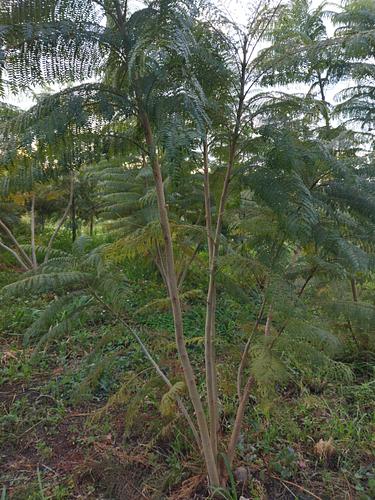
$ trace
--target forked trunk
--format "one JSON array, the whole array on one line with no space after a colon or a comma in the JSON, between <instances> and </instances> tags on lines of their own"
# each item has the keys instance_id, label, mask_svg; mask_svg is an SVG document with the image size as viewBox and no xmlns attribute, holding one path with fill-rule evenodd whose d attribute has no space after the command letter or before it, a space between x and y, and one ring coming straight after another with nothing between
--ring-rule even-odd
<instances>
[{"instance_id":1,"label":"forked trunk","mask_svg":"<svg viewBox=\"0 0 375 500\"><path fill-rule=\"evenodd\" d=\"M12 242L15 247L17 251L15 251L3 243L0 245L6 250L13 254L18 261L19 261L23 268L28 270L33 267L32 261L23 249L12 232L4 222L0 218L0 226L6 233Z\"/></svg>"},{"instance_id":2,"label":"forked trunk","mask_svg":"<svg viewBox=\"0 0 375 500\"><path fill-rule=\"evenodd\" d=\"M165 245L166 266L166 270L168 285L168 290L171 302L174 324L176 343L184 374L185 381L187 386L191 401L195 411L206 465L210 484L211 486L215 487L219 486L219 476L216 461L211 444L206 417L204 411L202 402L199 394L193 369L187 351L183 331L182 312L177 281L177 276L174 263L174 255L168 214L164 192L161 170L154 142L153 135L147 114L143 111L140 111L140 118L149 152L150 158L156 190L160 222Z\"/></svg>"}]
</instances>

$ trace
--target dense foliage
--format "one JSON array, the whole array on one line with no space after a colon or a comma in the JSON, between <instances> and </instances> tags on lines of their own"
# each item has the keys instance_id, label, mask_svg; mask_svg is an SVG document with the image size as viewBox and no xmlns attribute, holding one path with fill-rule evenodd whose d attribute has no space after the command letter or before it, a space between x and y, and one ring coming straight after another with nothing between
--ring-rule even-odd
<instances>
[{"instance_id":1,"label":"dense foliage","mask_svg":"<svg viewBox=\"0 0 375 500\"><path fill-rule=\"evenodd\" d=\"M238 498L241 493L252 498L372 498L375 493L375 474L371 467L371 436L374 429L375 221L374 105L375 99L375 3L370 0L349 0L332 11L304 0L255 2L245 25L235 24L210 1L154 0L140 8L125 0L4 0L0 7L0 245L2 370L4 450L10 449L2 498L103 498ZM29 461L37 485L22 489L12 471L20 451L16 443L35 432L36 461ZM22 110L6 103L7 92L28 92L43 87L30 110ZM69 435L80 446L56 442L49 433Z\"/></svg>"}]
</instances>

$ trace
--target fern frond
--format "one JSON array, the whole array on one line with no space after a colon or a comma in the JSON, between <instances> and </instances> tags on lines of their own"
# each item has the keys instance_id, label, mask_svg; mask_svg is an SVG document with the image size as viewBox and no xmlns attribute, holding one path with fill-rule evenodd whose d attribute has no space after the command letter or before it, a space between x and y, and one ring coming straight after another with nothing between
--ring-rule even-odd
<instances>
[{"instance_id":1,"label":"fern frond","mask_svg":"<svg viewBox=\"0 0 375 500\"><path fill-rule=\"evenodd\" d=\"M176 397L180 397L186 391L186 386L184 382L178 381L164 394L161 400L160 405L160 411L163 416L170 417L175 415L177 411L176 401Z\"/></svg>"},{"instance_id":2,"label":"fern frond","mask_svg":"<svg viewBox=\"0 0 375 500\"><path fill-rule=\"evenodd\" d=\"M24 342L25 346L29 344L31 338L41 334L50 328L62 315L65 311L77 297L74 293L56 299L50 302L46 308L41 312L39 316L25 332Z\"/></svg>"},{"instance_id":3,"label":"fern frond","mask_svg":"<svg viewBox=\"0 0 375 500\"><path fill-rule=\"evenodd\" d=\"M42 335L35 348L32 358L38 357L39 352L49 344L62 336L71 333L77 326L85 323L90 317L90 308L87 307L91 300L91 298L87 298L83 301L81 296L79 301L75 303L74 302L70 304L71 307L69 311L64 311L64 317L53 326L50 327L47 332Z\"/></svg>"},{"instance_id":4,"label":"fern frond","mask_svg":"<svg viewBox=\"0 0 375 500\"><path fill-rule=\"evenodd\" d=\"M90 281L90 274L76 271L66 271L57 273L41 274L28 277L6 286L2 289L2 293L6 296L20 296L31 293L37 293L58 292L64 290L73 290L85 287L86 283Z\"/></svg>"}]
</instances>

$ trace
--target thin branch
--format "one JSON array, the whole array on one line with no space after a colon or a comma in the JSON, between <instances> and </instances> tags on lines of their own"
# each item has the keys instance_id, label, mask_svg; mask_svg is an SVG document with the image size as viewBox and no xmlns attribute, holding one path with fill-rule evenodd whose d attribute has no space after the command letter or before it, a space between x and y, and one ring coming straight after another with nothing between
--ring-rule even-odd
<instances>
[{"instance_id":1,"label":"thin branch","mask_svg":"<svg viewBox=\"0 0 375 500\"><path fill-rule=\"evenodd\" d=\"M16 251L6 245L1 241L0 242L0 247L1 247L12 254L20 264L26 271L29 271L29 267L23 262L21 258L17 253Z\"/></svg>"},{"instance_id":2,"label":"thin branch","mask_svg":"<svg viewBox=\"0 0 375 500\"><path fill-rule=\"evenodd\" d=\"M183 283L187 275L189 269L191 265L195 259L197 255L201 245L200 241L196 247L194 251L190 257L181 273L179 274L178 279L178 287L181 289Z\"/></svg>"},{"instance_id":3,"label":"thin branch","mask_svg":"<svg viewBox=\"0 0 375 500\"><path fill-rule=\"evenodd\" d=\"M227 454L229 465L230 466L232 465L235 455L235 451L238 441L240 434L241 426L242 428L243 419L246 407L250 394L250 392L255 382L253 375L250 375L245 386L243 393L238 406L236 416L227 450Z\"/></svg>"},{"instance_id":4,"label":"thin branch","mask_svg":"<svg viewBox=\"0 0 375 500\"><path fill-rule=\"evenodd\" d=\"M308 494L317 500L323 500L322 498L316 495L309 490L301 486L296 483L289 481L285 479L281 479L280 477L272 475L271 477L283 483L285 483L294 486L298 488L302 491Z\"/></svg>"},{"instance_id":5,"label":"thin branch","mask_svg":"<svg viewBox=\"0 0 375 500\"><path fill-rule=\"evenodd\" d=\"M163 257L162 252L158 243L156 242L157 257L159 258L155 260L155 261L165 283L168 290L168 284L167 273L163 259Z\"/></svg>"},{"instance_id":6,"label":"thin branch","mask_svg":"<svg viewBox=\"0 0 375 500\"><path fill-rule=\"evenodd\" d=\"M276 6L275 7L272 14L269 19L265 25L262 29L248 56L247 63L248 64L251 60L253 54L261 39L263 38L264 34L273 20L276 14L276 13L280 6L282 2L282 0L280 0Z\"/></svg>"},{"instance_id":7,"label":"thin branch","mask_svg":"<svg viewBox=\"0 0 375 500\"><path fill-rule=\"evenodd\" d=\"M14 244L19 252L28 264L31 268L32 266L32 262L30 258L22 248L15 237L12 232L2 220L0 218L0 227L2 227Z\"/></svg>"},{"instance_id":8,"label":"thin branch","mask_svg":"<svg viewBox=\"0 0 375 500\"><path fill-rule=\"evenodd\" d=\"M158 364L154 359L150 352L137 333L134 328L133 328L113 309L93 290L91 288L91 292L98 302L104 306L127 330L129 330L139 345L142 351L146 357L152 365L158 374L170 389L174 386L169 379L165 374ZM181 412L187 421L191 429L198 446L201 450L201 443L198 432L184 404L180 398L176 395L176 400L181 411Z\"/></svg>"}]
</instances>

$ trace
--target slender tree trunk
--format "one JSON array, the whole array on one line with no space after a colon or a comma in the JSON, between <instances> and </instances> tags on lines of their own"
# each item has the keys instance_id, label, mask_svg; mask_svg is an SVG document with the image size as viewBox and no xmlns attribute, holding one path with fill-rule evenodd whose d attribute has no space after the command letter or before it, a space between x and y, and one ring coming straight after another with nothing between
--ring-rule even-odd
<instances>
[{"instance_id":1,"label":"slender tree trunk","mask_svg":"<svg viewBox=\"0 0 375 500\"><path fill-rule=\"evenodd\" d=\"M222 223L227 195L234 159L235 148L232 146L219 205L219 211L217 220L214 240L212 244L209 275L209 283L207 295L207 300L205 330L205 353L206 375L207 394L209 413L211 443L216 457L217 455L218 412L217 374L215 344L216 305L216 285L217 263Z\"/></svg>"},{"instance_id":2,"label":"slender tree trunk","mask_svg":"<svg viewBox=\"0 0 375 500\"><path fill-rule=\"evenodd\" d=\"M76 239L77 235L77 228L76 215L76 211L75 196L73 191L73 194L71 204L71 221L72 227L71 225L72 237L72 242L74 243Z\"/></svg>"},{"instance_id":3,"label":"slender tree trunk","mask_svg":"<svg viewBox=\"0 0 375 500\"><path fill-rule=\"evenodd\" d=\"M209 179L208 156L208 148L207 139L204 140L203 147L203 155L204 177L204 190L205 212L205 219L207 239L208 250L209 258L209 262L211 262L212 256L212 247L213 243L212 226L211 204L210 187Z\"/></svg>"},{"instance_id":4,"label":"slender tree trunk","mask_svg":"<svg viewBox=\"0 0 375 500\"><path fill-rule=\"evenodd\" d=\"M70 191L68 203L63 214L61 218L57 224L55 229L48 243L44 260L44 264L48 261L49 257L53 244L54 241L60 229L68 216L70 208L72 204L74 193L74 175L75 174L71 173L70 187Z\"/></svg>"},{"instance_id":5,"label":"slender tree trunk","mask_svg":"<svg viewBox=\"0 0 375 500\"><path fill-rule=\"evenodd\" d=\"M6 233L13 243L20 255L27 265L28 269L32 268L32 261L30 258L22 248L21 246L15 237L12 232L4 222L0 219L0 227L3 228Z\"/></svg>"},{"instance_id":6,"label":"slender tree trunk","mask_svg":"<svg viewBox=\"0 0 375 500\"><path fill-rule=\"evenodd\" d=\"M211 441L214 452L217 452L218 416L217 368L216 363L215 340L216 308L216 279L221 232L223 219L228 193L229 185L231 178L236 155L244 103L247 61L247 39L245 39L243 46L243 59L241 64L240 87L239 97L234 128L230 139L228 161L224 181L220 198L217 218L214 238L211 246L211 250L209 272L209 282L207 296L207 300L205 330L205 353L207 394L211 435ZM208 159L207 142L204 147L205 189L206 215L210 225L210 206L206 204L209 202L209 190ZM206 225L209 239L211 239L209 228L206 221Z\"/></svg>"},{"instance_id":7,"label":"slender tree trunk","mask_svg":"<svg viewBox=\"0 0 375 500\"><path fill-rule=\"evenodd\" d=\"M17 253L17 252L0 241L0 247L12 254L26 272L27 271L29 270L29 267L28 267Z\"/></svg>"},{"instance_id":8,"label":"slender tree trunk","mask_svg":"<svg viewBox=\"0 0 375 500\"><path fill-rule=\"evenodd\" d=\"M89 236L91 237L93 236L94 220L94 215L92 214L90 215L89 230Z\"/></svg>"},{"instance_id":9,"label":"slender tree trunk","mask_svg":"<svg viewBox=\"0 0 375 500\"><path fill-rule=\"evenodd\" d=\"M36 269L38 265L36 255L35 233L35 193L32 193L31 202L31 210L30 214L31 220L31 242L32 262L33 268Z\"/></svg>"},{"instance_id":10,"label":"slender tree trunk","mask_svg":"<svg viewBox=\"0 0 375 500\"><path fill-rule=\"evenodd\" d=\"M350 283L351 281L351 287L353 300L354 302L358 302L358 296L356 283L355 278L351 278Z\"/></svg>"},{"instance_id":11,"label":"slender tree trunk","mask_svg":"<svg viewBox=\"0 0 375 500\"><path fill-rule=\"evenodd\" d=\"M243 393L238 406L236 416L231 435L227 450L227 455L229 466L232 466L235 456L235 452L239 437L242 425L246 407L248 400L250 396L250 393L255 381L252 375L250 375L244 388Z\"/></svg>"},{"instance_id":12,"label":"slender tree trunk","mask_svg":"<svg viewBox=\"0 0 375 500\"><path fill-rule=\"evenodd\" d=\"M215 345L215 322L216 300L216 286L210 271L210 280L207 298L206 323L205 326L205 360L206 374L207 396L209 412L209 421L211 445L217 461L218 449L218 400ZM211 203L208 162L208 148L207 139L204 140L203 147L204 185L205 218L207 242L209 259L209 269L212 270L214 251L214 238L212 232L212 226Z\"/></svg>"},{"instance_id":13,"label":"slender tree trunk","mask_svg":"<svg viewBox=\"0 0 375 500\"><path fill-rule=\"evenodd\" d=\"M210 485L215 487L219 485L219 477L214 454L211 445L207 422L202 403L198 390L194 373L187 351L183 332L182 313L174 261L174 255L168 213L166 204L163 184L160 166L154 142L153 135L147 114L141 109L139 113L140 120L144 130L146 143L148 147L156 190L160 221L165 244L166 264L168 287L172 308L176 341L177 347L179 354L189 395L195 411L202 444L202 448L209 478Z\"/></svg>"}]
</instances>

